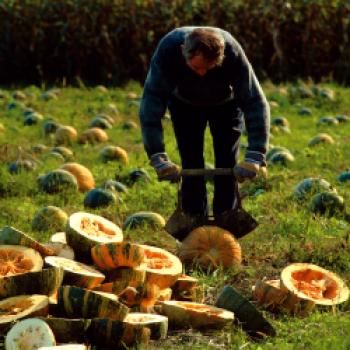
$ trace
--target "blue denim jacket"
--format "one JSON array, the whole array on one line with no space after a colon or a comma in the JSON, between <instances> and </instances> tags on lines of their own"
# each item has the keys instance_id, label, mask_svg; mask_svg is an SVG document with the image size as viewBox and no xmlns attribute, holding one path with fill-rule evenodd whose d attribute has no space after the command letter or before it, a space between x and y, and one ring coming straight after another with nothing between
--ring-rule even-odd
<instances>
[{"instance_id":1,"label":"blue denim jacket","mask_svg":"<svg viewBox=\"0 0 350 350\"><path fill-rule=\"evenodd\" d=\"M246 153L246 159L251 159L258 162L264 162L269 138L270 118L269 106L261 87L245 54L239 43L227 32L218 28L225 41L225 56L222 65L209 70L205 76L199 76L187 66L185 59L182 53L181 46L184 42L185 35L195 27L181 27L170 32L161 39L153 55L145 83L139 112L144 146L149 158L152 154L165 151L161 120L165 113L170 96L174 96L187 103L200 106L221 104L232 98L236 100L236 105L243 111L248 137L248 147Z\"/></svg>"}]
</instances>

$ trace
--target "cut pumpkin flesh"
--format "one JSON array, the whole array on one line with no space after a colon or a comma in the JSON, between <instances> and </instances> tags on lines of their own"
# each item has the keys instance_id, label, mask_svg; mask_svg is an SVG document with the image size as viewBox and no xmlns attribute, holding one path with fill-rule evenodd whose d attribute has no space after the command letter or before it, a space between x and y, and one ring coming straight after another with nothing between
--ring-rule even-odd
<instances>
[{"instance_id":1,"label":"cut pumpkin flesh","mask_svg":"<svg viewBox=\"0 0 350 350\"><path fill-rule=\"evenodd\" d=\"M280 284L280 280L258 280L253 288L253 298L259 306L265 307L267 309L271 311L277 311L281 309L287 311L291 313L296 314L303 316L306 315L314 308L315 304L312 300L303 299L290 292L289 289L281 288Z\"/></svg>"},{"instance_id":2,"label":"cut pumpkin flesh","mask_svg":"<svg viewBox=\"0 0 350 350\"><path fill-rule=\"evenodd\" d=\"M192 301L195 297L195 291L198 286L198 280L195 278L191 276L183 274L181 274L176 281L172 287L171 286L173 293L173 299L181 301Z\"/></svg>"},{"instance_id":3,"label":"cut pumpkin flesh","mask_svg":"<svg viewBox=\"0 0 350 350\"><path fill-rule=\"evenodd\" d=\"M47 316L49 309L49 301L47 296L43 295L22 295L18 296L7 298L0 301L0 326L14 321L23 318L31 316Z\"/></svg>"},{"instance_id":4,"label":"cut pumpkin flesh","mask_svg":"<svg viewBox=\"0 0 350 350\"><path fill-rule=\"evenodd\" d=\"M145 256L144 261L139 268L146 271L146 279L148 283L157 285L160 289L164 289L169 287L175 283L178 277L182 272L182 264L178 257L169 252L164 249L157 247L146 245L140 245L144 250Z\"/></svg>"},{"instance_id":5,"label":"cut pumpkin flesh","mask_svg":"<svg viewBox=\"0 0 350 350\"><path fill-rule=\"evenodd\" d=\"M55 338L53 333L49 326L42 320L38 318L29 318L15 324L7 334L5 340L5 346L6 350L35 350L47 346L55 346L56 344Z\"/></svg>"},{"instance_id":6,"label":"cut pumpkin flesh","mask_svg":"<svg viewBox=\"0 0 350 350\"><path fill-rule=\"evenodd\" d=\"M144 258L144 251L141 245L133 243L127 242L111 242L113 243L101 244L97 245L92 248L91 253L94 263L100 268L105 270L109 270L120 267L137 267L143 262Z\"/></svg>"},{"instance_id":7,"label":"cut pumpkin flesh","mask_svg":"<svg viewBox=\"0 0 350 350\"><path fill-rule=\"evenodd\" d=\"M14 275L29 272L33 272L41 270L43 266L43 261L39 253L33 249L25 247L18 245L0 245L0 275L1 277Z\"/></svg>"},{"instance_id":8,"label":"cut pumpkin flesh","mask_svg":"<svg viewBox=\"0 0 350 350\"><path fill-rule=\"evenodd\" d=\"M288 290L300 298L311 300L317 304L322 305L333 305L341 303L349 299L349 290L342 279L334 273L313 264L303 263L295 263L284 268L281 274L281 283L282 287Z\"/></svg>"},{"instance_id":9,"label":"cut pumpkin flesh","mask_svg":"<svg viewBox=\"0 0 350 350\"><path fill-rule=\"evenodd\" d=\"M55 232L50 238L50 242L54 243L58 243L67 244L66 235L66 233L64 232Z\"/></svg>"},{"instance_id":10,"label":"cut pumpkin flesh","mask_svg":"<svg viewBox=\"0 0 350 350\"><path fill-rule=\"evenodd\" d=\"M122 303L114 296L112 294L109 296L101 292L96 292L72 286L60 286L58 293L58 307L64 311L68 317L75 317L92 318L96 317L101 318L109 318L115 320L123 320L129 311L129 308ZM112 297L116 298L113 301Z\"/></svg>"},{"instance_id":11,"label":"cut pumpkin flesh","mask_svg":"<svg viewBox=\"0 0 350 350\"><path fill-rule=\"evenodd\" d=\"M82 344L65 344L67 345L62 345L46 347L40 347L40 349L38 350L86 350L88 349L86 345Z\"/></svg>"},{"instance_id":12,"label":"cut pumpkin flesh","mask_svg":"<svg viewBox=\"0 0 350 350\"><path fill-rule=\"evenodd\" d=\"M130 327L138 328L143 327L150 329L150 335L151 339L157 340L166 338L168 329L168 319L166 316L153 314L132 312L134 313L129 313L123 321L125 323Z\"/></svg>"},{"instance_id":13,"label":"cut pumpkin flesh","mask_svg":"<svg viewBox=\"0 0 350 350\"><path fill-rule=\"evenodd\" d=\"M87 261L91 261L91 249L97 244L115 242L121 242L123 238L122 230L117 225L101 216L96 215L85 212L78 212L71 215L68 220L66 236L67 242L74 250L77 256L78 260Z\"/></svg>"},{"instance_id":14,"label":"cut pumpkin flesh","mask_svg":"<svg viewBox=\"0 0 350 350\"><path fill-rule=\"evenodd\" d=\"M7 245L18 245L28 247L33 249L37 251L43 255L54 255L54 250L41 244L24 233L14 228L15 227L5 226L0 231L0 244Z\"/></svg>"},{"instance_id":15,"label":"cut pumpkin flesh","mask_svg":"<svg viewBox=\"0 0 350 350\"><path fill-rule=\"evenodd\" d=\"M4 298L19 295L40 294L49 296L55 293L62 282L63 276L63 269L56 267L46 268L39 271L30 272L18 274L10 276L6 276L0 277L0 298Z\"/></svg>"},{"instance_id":16,"label":"cut pumpkin flesh","mask_svg":"<svg viewBox=\"0 0 350 350\"><path fill-rule=\"evenodd\" d=\"M61 267L64 272L63 284L73 285L84 288L91 289L95 287L102 282L105 278L104 274L103 274L94 268L85 264L75 261L61 257L55 256L45 257L45 263L50 266Z\"/></svg>"},{"instance_id":17,"label":"cut pumpkin flesh","mask_svg":"<svg viewBox=\"0 0 350 350\"><path fill-rule=\"evenodd\" d=\"M206 327L221 328L227 324L232 322L234 318L233 312L229 311L209 305L194 302L178 301L173 300L171 301L164 301L161 305L161 313L168 317L170 326L179 327L206 328Z\"/></svg>"}]
</instances>

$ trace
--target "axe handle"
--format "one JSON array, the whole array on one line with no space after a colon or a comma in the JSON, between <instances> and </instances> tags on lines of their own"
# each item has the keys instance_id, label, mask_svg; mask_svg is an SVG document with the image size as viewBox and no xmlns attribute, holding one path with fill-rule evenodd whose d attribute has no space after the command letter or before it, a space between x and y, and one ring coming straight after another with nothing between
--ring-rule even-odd
<instances>
[{"instance_id":1,"label":"axe handle","mask_svg":"<svg viewBox=\"0 0 350 350\"><path fill-rule=\"evenodd\" d=\"M214 169L182 169L180 173L181 177L194 176L203 176L207 175L207 176L211 175L234 176L233 168L216 168Z\"/></svg>"}]
</instances>

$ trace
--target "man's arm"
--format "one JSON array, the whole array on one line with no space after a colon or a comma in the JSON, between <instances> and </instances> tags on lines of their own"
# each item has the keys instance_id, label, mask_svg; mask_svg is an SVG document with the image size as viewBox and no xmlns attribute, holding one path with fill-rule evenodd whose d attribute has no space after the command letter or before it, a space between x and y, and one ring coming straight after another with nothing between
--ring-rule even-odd
<instances>
[{"instance_id":1,"label":"man's arm","mask_svg":"<svg viewBox=\"0 0 350 350\"><path fill-rule=\"evenodd\" d=\"M144 86L144 89L139 112L143 141L146 152L149 158L154 154L165 152L165 148L163 138L163 130L161 120L165 113L168 99L173 89L172 85L164 70L165 59L161 41L153 56L151 62Z\"/></svg>"},{"instance_id":2,"label":"man's arm","mask_svg":"<svg viewBox=\"0 0 350 350\"><path fill-rule=\"evenodd\" d=\"M270 128L270 109L266 98L252 68L243 50L239 44L235 41L235 46L236 56L235 54L233 85L235 95L239 106L244 113L245 123L248 135L248 145L244 160L258 163L260 165L264 165L268 145Z\"/></svg>"}]
</instances>

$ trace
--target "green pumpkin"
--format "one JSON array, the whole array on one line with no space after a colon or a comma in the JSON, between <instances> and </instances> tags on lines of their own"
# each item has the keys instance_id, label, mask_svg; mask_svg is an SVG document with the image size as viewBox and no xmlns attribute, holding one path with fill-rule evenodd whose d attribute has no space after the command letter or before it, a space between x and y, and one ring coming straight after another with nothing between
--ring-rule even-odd
<instances>
[{"instance_id":1,"label":"green pumpkin","mask_svg":"<svg viewBox=\"0 0 350 350\"><path fill-rule=\"evenodd\" d=\"M37 179L40 190L50 194L59 192L67 190L74 191L78 191L78 184L76 178L69 172L62 169L56 169L44 175L38 177Z\"/></svg>"},{"instance_id":2,"label":"green pumpkin","mask_svg":"<svg viewBox=\"0 0 350 350\"><path fill-rule=\"evenodd\" d=\"M165 226L165 219L159 214L154 212L148 211L141 211L130 215L127 217L123 225L123 229L131 229L142 226L147 225L151 226L152 227L159 227L161 228Z\"/></svg>"},{"instance_id":3,"label":"green pumpkin","mask_svg":"<svg viewBox=\"0 0 350 350\"><path fill-rule=\"evenodd\" d=\"M107 207L116 203L117 203L117 197L115 193L111 191L100 188L95 188L86 193L86 195L84 199L84 207L86 207L94 209L103 207Z\"/></svg>"},{"instance_id":4,"label":"green pumpkin","mask_svg":"<svg viewBox=\"0 0 350 350\"><path fill-rule=\"evenodd\" d=\"M55 232L64 231L65 228L68 221L68 217L67 213L60 208L55 206L48 206L41 209L37 212L33 218L32 223L32 229L36 231L51 231Z\"/></svg>"},{"instance_id":5,"label":"green pumpkin","mask_svg":"<svg viewBox=\"0 0 350 350\"><path fill-rule=\"evenodd\" d=\"M276 165L276 164L284 166L287 166L289 163L294 162L295 158L294 157L290 152L282 151L278 151L269 159L269 163L272 164Z\"/></svg>"},{"instance_id":6,"label":"green pumpkin","mask_svg":"<svg viewBox=\"0 0 350 350\"><path fill-rule=\"evenodd\" d=\"M321 178L307 178L299 182L296 187L293 194L295 199L300 200L306 200L306 199L311 197L316 194L324 191L336 193L336 189L332 187L332 185L327 181Z\"/></svg>"},{"instance_id":7,"label":"green pumpkin","mask_svg":"<svg viewBox=\"0 0 350 350\"><path fill-rule=\"evenodd\" d=\"M272 146L274 147L270 148L266 155L266 160L269 161L275 153L282 151L283 152L287 152L291 153L286 147L280 146Z\"/></svg>"},{"instance_id":8,"label":"green pumpkin","mask_svg":"<svg viewBox=\"0 0 350 350\"><path fill-rule=\"evenodd\" d=\"M95 117L89 124L89 128L96 127L103 129L108 129L112 128L112 126L110 122L106 119L101 117Z\"/></svg>"},{"instance_id":9,"label":"green pumpkin","mask_svg":"<svg viewBox=\"0 0 350 350\"><path fill-rule=\"evenodd\" d=\"M339 182L350 182L350 171L344 171L346 172L341 172L343 173L339 174L338 178L337 178Z\"/></svg>"},{"instance_id":10,"label":"green pumpkin","mask_svg":"<svg viewBox=\"0 0 350 350\"><path fill-rule=\"evenodd\" d=\"M316 214L331 216L334 216L338 214L343 212L345 208L344 201L343 197L333 192L321 192L312 197L311 202L309 206L310 211Z\"/></svg>"}]
</instances>

